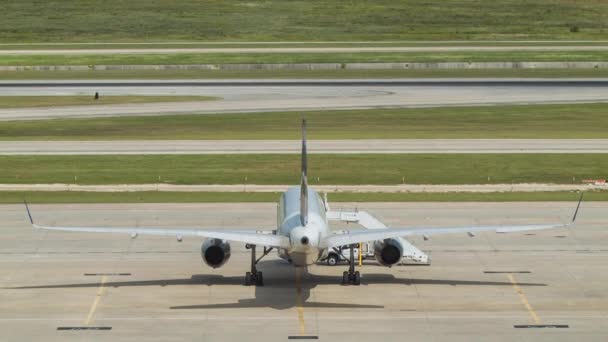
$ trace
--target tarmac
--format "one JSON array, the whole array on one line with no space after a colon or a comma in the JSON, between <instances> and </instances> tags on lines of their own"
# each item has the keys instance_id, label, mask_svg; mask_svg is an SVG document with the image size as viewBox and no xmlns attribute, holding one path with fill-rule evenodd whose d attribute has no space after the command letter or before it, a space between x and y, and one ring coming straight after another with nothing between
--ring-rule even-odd
<instances>
[{"instance_id":1,"label":"tarmac","mask_svg":"<svg viewBox=\"0 0 608 342\"><path fill-rule=\"evenodd\" d=\"M301 153L301 140L117 140L114 141L0 141L0 155L131 155L154 154L247 154L251 153L274 154L288 154ZM308 144L310 154L405 153L465 153L469 154L488 153L608 153L608 139L366 139L364 140L311 140Z\"/></svg>"},{"instance_id":2,"label":"tarmac","mask_svg":"<svg viewBox=\"0 0 608 342\"><path fill-rule=\"evenodd\" d=\"M34 231L26 222L23 205L0 205L0 268L0 341L42 340L49 341L243 341L285 341L298 338L315 338L326 341L346 340L417 341L604 341L608 331L608 265L605 261L608 253L608 202L583 202L574 228L551 231L504 234L484 233L472 238L465 234L433 236L428 242L417 236L410 241L432 257L432 266L399 266L385 268L367 260L361 268L362 286L339 286L341 274L347 265L336 266L314 265L306 272L299 273L272 253L259 264L267 286L257 288L242 286L250 256L241 244L233 244L232 259L222 268L213 270L204 265L200 257L200 240L187 238L181 243L169 238L141 236L134 240L128 236ZM47 224L101 226L200 226L220 228L274 229L276 205L262 204L191 204L31 205L35 221ZM358 208L369 212L391 227L486 224L556 223L569 220L576 203L333 203L334 208ZM335 229L358 229L354 226L335 225Z\"/></svg>"},{"instance_id":3,"label":"tarmac","mask_svg":"<svg viewBox=\"0 0 608 342\"><path fill-rule=\"evenodd\" d=\"M228 81L206 80L181 80L174 81L152 80L118 81L18 81L0 82L0 96L27 96L92 95L98 92L100 96L115 95L202 95L222 98L216 101L105 105L0 109L0 120L30 120L60 118L73 118L173 114L207 114L285 111L368 109L414 107L469 106L480 106L524 104L587 103L608 102L608 79L532 79L528 80L514 79L472 79L410 80L406 79L386 80L373 80L238 80Z\"/></svg>"}]
</instances>

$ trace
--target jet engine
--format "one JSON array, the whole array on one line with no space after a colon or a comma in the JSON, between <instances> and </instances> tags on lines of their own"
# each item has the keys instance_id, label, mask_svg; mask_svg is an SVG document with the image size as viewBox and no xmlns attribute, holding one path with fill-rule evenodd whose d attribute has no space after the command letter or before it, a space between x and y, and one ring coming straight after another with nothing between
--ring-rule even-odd
<instances>
[{"instance_id":1,"label":"jet engine","mask_svg":"<svg viewBox=\"0 0 608 342\"><path fill-rule=\"evenodd\" d=\"M229 260L231 253L231 249L229 243L220 239L207 239L203 244L201 248L201 254L204 261L207 265L213 268L218 268L225 264Z\"/></svg>"},{"instance_id":2,"label":"jet engine","mask_svg":"<svg viewBox=\"0 0 608 342\"><path fill-rule=\"evenodd\" d=\"M381 265L386 266L391 266L397 264L401 260L404 250L402 245L400 241L396 239L385 239L385 240L374 241L374 255L376 259Z\"/></svg>"}]
</instances>

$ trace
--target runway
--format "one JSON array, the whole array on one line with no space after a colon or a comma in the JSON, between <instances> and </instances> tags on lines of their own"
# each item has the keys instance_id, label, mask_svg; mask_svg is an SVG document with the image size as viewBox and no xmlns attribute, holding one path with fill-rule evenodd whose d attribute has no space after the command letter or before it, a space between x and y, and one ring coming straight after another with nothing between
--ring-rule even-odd
<instances>
[{"instance_id":1,"label":"runway","mask_svg":"<svg viewBox=\"0 0 608 342\"><path fill-rule=\"evenodd\" d=\"M116 141L0 141L0 155L131 155L154 154L251 154L255 153L268 154L300 154L300 140L131 140L118 140ZM368 140L311 140L308 144L310 154L405 153L412 154L423 153L580 153L608 153L608 140L604 139L385 139L372 139Z\"/></svg>"},{"instance_id":2,"label":"runway","mask_svg":"<svg viewBox=\"0 0 608 342\"><path fill-rule=\"evenodd\" d=\"M203 265L200 256L200 239L185 239L181 244L169 238L143 236L133 239L125 236L34 231L26 223L22 205L0 205L0 266L0 333L3 340L38 340L55 341L96 339L118 341L146 340L151 341L184 340L226 341L284 341L294 336L307 336L321 340L381 340L458 341L482 340L503 341L603 341L608 333L607 256L608 202L583 202L575 228L543 232L503 234L485 233L472 238L465 234L434 236L429 241L414 237L411 242L432 256L432 266L383 268L370 261L361 266L362 286L338 286L345 265L332 267L321 265L311 266L309 273L296 277L294 269L271 254L259 264L267 286L257 288L241 286L250 256L241 244L233 244L232 259L222 268L213 270ZM34 218L41 223L69 225L156 226L207 226L219 228L274 228L276 209L274 204L134 204L90 205L32 205ZM392 227L414 226L561 222L569 219L576 203L333 203L334 207L357 208L368 211ZM57 330L68 328L104 328L108 330ZM336 225L335 229L357 229L353 226ZM544 324L560 328L538 328Z\"/></svg>"},{"instance_id":3,"label":"runway","mask_svg":"<svg viewBox=\"0 0 608 342\"><path fill-rule=\"evenodd\" d=\"M608 80L564 79L557 80L545 79L520 80L516 79L467 79L414 80L402 79L398 80L316 80L312 81L292 80L180 81L144 80L119 82L115 81L48 81L0 82L0 96L73 95L91 95L98 91L102 95L202 95L223 98L217 101L141 104L0 109L0 120L29 120L59 118L80 118L131 115L244 113L270 111L336 110L386 108L523 104L608 102Z\"/></svg>"}]
</instances>

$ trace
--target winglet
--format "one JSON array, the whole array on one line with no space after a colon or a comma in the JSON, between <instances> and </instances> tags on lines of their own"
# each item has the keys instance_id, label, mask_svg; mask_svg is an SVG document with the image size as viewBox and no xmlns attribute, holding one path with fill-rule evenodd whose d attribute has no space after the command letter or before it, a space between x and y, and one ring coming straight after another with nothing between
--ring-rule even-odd
<instances>
[{"instance_id":1,"label":"winglet","mask_svg":"<svg viewBox=\"0 0 608 342\"><path fill-rule=\"evenodd\" d=\"M29 220L32 225L34 225L34 222L30 211L28 205L26 201L24 199L24 203Z\"/></svg>"},{"instance_id":2,"label":"winglet","mask_svg":"<svg viewBox=\"0 0 608 342\"><path fill-rule=\"evenodd\" d=\"M572 218L571 222L574 223L577 217L578 212L583 199L584 193L585 192L581 192L581 193L576 209Z\"/></svg>"}]
</instances>

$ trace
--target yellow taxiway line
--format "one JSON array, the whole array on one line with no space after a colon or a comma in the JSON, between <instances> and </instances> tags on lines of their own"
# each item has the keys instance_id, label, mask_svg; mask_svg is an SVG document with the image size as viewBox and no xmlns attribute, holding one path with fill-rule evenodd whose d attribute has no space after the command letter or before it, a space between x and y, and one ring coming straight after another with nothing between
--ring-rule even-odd
<instances>
[{"instance_id":1,"label":"yellow taxiway line","mask_svg":"<svg viewBox=\"0 0 608 342\"><path fill-rule=\"evenodd\" d=\"M84 323L88 326L92 321L97 308L105 290L104 286L107 280L107 276L102 276L99 288L98 288L95 299L90 309L87 317Z\"/></svg>"},{"instance_id":2,"label":"yellow taxiway line","mask_svg":"<svg viewBox=\"0 0 608 342\"><path fill-rule=\"evenodd\" d=\"M518 294L522 303L523 303L535 324L540 324L540 319L536 312L534 310L529 302L526 297L523 291L518 284L514 278L512 274L508 274L508 277L514 288Z\"/></svg>"}]
</instances>

